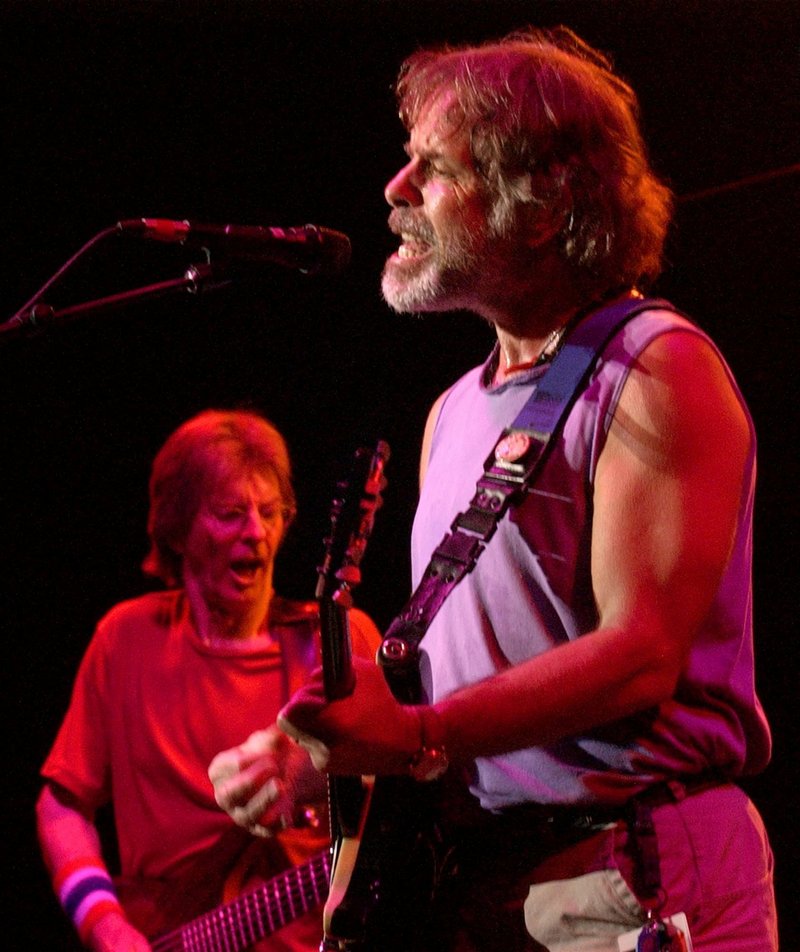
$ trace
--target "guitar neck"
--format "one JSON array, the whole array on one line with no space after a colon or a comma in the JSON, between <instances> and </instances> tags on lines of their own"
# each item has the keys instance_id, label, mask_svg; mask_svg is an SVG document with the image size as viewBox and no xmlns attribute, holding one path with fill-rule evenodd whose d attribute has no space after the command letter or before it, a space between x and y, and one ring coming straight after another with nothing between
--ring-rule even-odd
<instances>
[{"instance_id":1,"label":"guitar neck","mask_svg":"<svg viewBox=\"0 0 800 952\"><path fill-rule=\"evenodd\" d=\"M319 602L321 651L324 688L326 699L330 701L340 699L351 695L354 685L354 677L352 663L352 653L347 608L330 598L321 598Z\"/></svg>"},{"instance_id":2,"label":"guitar neck","mask_svg":"<svg viewBox=\"0 0 800 952\"><path fill-rule=\"evenodd\" d=\"M330 852L325 850L303 865L288 870L256 888L168 933L162 935L151 942L153 952L242 952L256 942L262 940L322 903L327 894L330 874Z\"/></svg>"}]
</instances>

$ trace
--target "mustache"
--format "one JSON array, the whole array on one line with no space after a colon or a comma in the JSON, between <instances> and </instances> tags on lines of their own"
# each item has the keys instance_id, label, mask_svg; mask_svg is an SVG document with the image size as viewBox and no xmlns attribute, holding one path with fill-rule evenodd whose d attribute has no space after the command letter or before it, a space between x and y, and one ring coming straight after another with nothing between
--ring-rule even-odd
<instances>
[{"instance_id":1,"label":"mustache","mask_svg":"<svg viewBox=\"0 0 800 952\"><path fill-rule=\"evenodd\" d=\"M400 207L392 210L389 215L388 222L390 230L396 234L403 233L419 239L430 245L436 244L436 238L434 230L424 215L410 208Z\"/></svg>"}]
</instances>

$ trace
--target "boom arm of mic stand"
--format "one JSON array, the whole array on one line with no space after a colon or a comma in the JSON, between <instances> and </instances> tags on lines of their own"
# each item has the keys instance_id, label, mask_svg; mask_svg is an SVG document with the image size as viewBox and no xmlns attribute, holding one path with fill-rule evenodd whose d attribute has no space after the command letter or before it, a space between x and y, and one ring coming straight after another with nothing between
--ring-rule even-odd
<instances>
[{"instance_id":1,"label":"boom arm of mic stand","mask_svg":"<svg viewBox=\"0 0 800 952\"><path fill-rule=\"evenodd\" d=\"M59 323L66 323L84 316L95 314L125 306L142 300L163 297L176 292L186 292L194 294L223 287L232 282L224 277L223 266L216 267L210 262L190 266L181 278L164 281L74 305L58 310L41 303L17 314L0 326L0 341L29 334Z\"/></svg>"}]
</instances>

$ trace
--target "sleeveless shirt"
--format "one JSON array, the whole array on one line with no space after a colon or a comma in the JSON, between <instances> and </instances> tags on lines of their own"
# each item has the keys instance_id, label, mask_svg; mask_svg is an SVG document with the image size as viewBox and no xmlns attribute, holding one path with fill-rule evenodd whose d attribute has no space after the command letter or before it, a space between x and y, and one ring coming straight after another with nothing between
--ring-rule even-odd
<instances>
[{"instance_id":1,"label":"sleeveless shirt","mask_svg":"<svg viewBox=\"0 0 800 952\"><path fill-rule=\"evenodd\" d=\"M679 330L707 337L697 326L668 310L647 310L626 324L606 347L584 391L579 396L531 492L501 522L473 571L451 592L422 641L421 664L425 697L431 702L593 630L598 622L590 576L593 487L596 469L623 386L638 355L659 335ZM486 809L499 809L524 802L581 804L622 802L649 783L714 767L733 777L761 770L770 758L770 732L754 686L751 559L755 464L755 433L744 401L723 359L732 386L748 418L751 434L734 545L711 608L696 635L673 698L659 707L548 746L524 749L476 761L472 789ZM429 464L412 532L412 569L414 586L456 514L467 508L486 459L504 428L514 420L547 367L537 367L496 386L487 382L494 353L487 362L464 375L446 393L433 434Z\"/></svg>"}]
</instances>

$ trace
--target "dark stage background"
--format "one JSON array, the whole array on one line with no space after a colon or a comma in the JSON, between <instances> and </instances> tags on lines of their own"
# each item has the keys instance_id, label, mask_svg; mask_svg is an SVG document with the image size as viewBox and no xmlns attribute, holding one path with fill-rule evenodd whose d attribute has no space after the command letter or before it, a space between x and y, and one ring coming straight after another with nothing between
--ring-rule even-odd
<instances>
[{"instance_id":1,"label":"dark stage background","mask_svg":"<svg viewBox=\"0 0 800 952\"><path fill-rule=\"evenodd\" d=\"M145 551L146 481L151 458L167 434L186 417L209 405L253 403L272 417L289 439L296 467L301 517L282 555L278 583L287 595L311 596L333 483L358 442L381 436L393 446L386 499L367 558L359 602L384 626L408 595L407 539L414 505L418 441L429 404L460 372L484 358L491 332L472 316L397 317L382 304L377 285L383 259L395 243L386 228L382 187L404 159L390 86L402 57L423 43L480 39L524 25L566 23L614 57L639 92L655 165L685 199L680 206L661 292L689 311L721 344L753 409L760 435L755 607L760 690L775 731L775 759L765 774L747 784L772 829L785 950L796 948L797 627L795 616L797 545L797 175L779 173L798 161L797 95L798 21L795 4L767 0L686 2L547 0L262 0L258 2L48 2L0 2L4 206L0 321L9 317L91 236L121 219L143 216L285 226L313 222L344 231L353 239L353 265L339 278L315 278L264 266L249 281L198 297L183 294L68 324L42 336L7 342L0 349L0 528L4 550L1 592L5 663L6 918L13 948L64 950L72 943L44 876L32 834L38 769L65 709L74 672L98 616L115 601L145 590L138 566ZM56 308L181 275L196 257L174 247L112 238L84 259L45 300Z\"/></svg>"}]
</instances>

